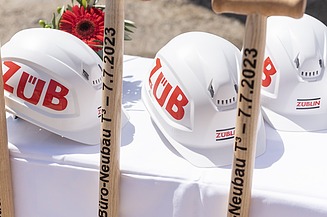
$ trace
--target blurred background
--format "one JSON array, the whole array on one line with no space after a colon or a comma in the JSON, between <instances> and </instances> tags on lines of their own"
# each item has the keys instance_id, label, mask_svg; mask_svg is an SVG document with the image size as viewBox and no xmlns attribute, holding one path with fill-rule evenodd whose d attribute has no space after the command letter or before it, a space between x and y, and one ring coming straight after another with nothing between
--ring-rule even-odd
<instances>
[{"instance_id":1,"label":"blurred background","mask_svg":"<svg viewBox=\"0 0 327 217\"><path fill-rule=\"evenodd\" d=\"M134 40L125 42L125 54L147 57L153 57L159 49L174 37L184 32L193 31L202 31L212 33L220 36L228 40L241 49L244 30L245 17L231 14L217 15L211 9L211 0L153 0L149 1L133 0L125 0L125 19L131 20L135 22L137 28L132 36ZM59 6L70 4L72 0L9 0L11 1L0 0L0 36L1 44L6 43L17 31L28 28L35 27L39 27L38 21L41 19L51 20L53 14ZM327 22L327 0L308 0L307 5L306 13L312 15L326 24ZM104 3L104 0L100 0L99 3Z\"/></svg>"}]
</instances>

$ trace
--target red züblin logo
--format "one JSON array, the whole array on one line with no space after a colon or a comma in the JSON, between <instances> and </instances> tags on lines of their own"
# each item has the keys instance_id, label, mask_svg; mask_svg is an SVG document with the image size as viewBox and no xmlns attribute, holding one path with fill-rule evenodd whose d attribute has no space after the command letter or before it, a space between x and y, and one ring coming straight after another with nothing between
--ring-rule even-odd
<instances>
[{"instance_id":1,"label":"red z\u00fcblin logo","mask_svg":"<svg viewBox=\"0 0 327 217\"><path fill-rule=\"evenodd\" d=\"M320 108L321 99L319 96L318 98L304 99L297 99L296 105L296 109L299 110L313 109L317 109Z\"/></svg>"},{"instance_id":2,"label":"red z\u00fcblin logo","mask_svg":"<svg viewBox=\"0 0 327 217\"><path fill-rule=\"evenodd\" d=\"M156 100L160 106L166 110L174 119L179 120L183 119L185 112L184 108L188 103L189 101L178 85L173 86L166 78L161 69L162 66L159 58L156 59L156 64L150 73L149 80L149 85L153 95ZM156 73L156 77L154 76Z\"/></svg>"},{"instance_id":3,"label":"red z\u00fcblin logo","mask_svg":"<svg viewBox=\"0 0 327 217\"><path fill-rule=\"evenodd\" d=\"M69 93L69 89L64 86L51 78L47 85L47 82L41 79L29 74L30 73L20 70L22 67L11 61L5 61L3 64L8 67L8 69L3 76L4 85L4 89L9 92L15 95L19 98L25 101L34 105L40 104L43 106L56 111L61 111L65 110L68 104L68 101L65 96ZM22 71L18 82L14 87L9 84L10 79L19 71ZM34 89L32 93L26 94L26 90L28 85L33 85ZM42 93L46 87L45 93L43 99L41 99Z\"/></svg>"},{"instance_id":4,"label":"red z\u00fcblin logo","mask_svg":"<svg viewBox=\"0 0 327 217\"><path fill-rule=\"evenodd\" d=\"M221 141L231 139L233 139L235 134L235 129L233 126L232 128L222 129L216 130L216 141Z\"/></svg>"}]
</instances>

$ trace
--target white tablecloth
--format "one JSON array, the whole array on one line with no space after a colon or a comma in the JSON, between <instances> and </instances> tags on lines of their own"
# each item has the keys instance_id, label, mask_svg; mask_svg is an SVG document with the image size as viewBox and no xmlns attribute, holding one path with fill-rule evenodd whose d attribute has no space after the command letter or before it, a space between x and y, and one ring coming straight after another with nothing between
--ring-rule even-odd
<instances>
[{"instance_id":1,"label":"white tablecloth","mask_svg":"<svg viewBox=\"0 0 327 217\"><path fill-rule=\"evenodd\" d=\"M216 168L196 168L183 159L170 145L154 126L141 100L141 84L152 63L151 59L129 56L125 56L124 65L123 94L123 106L126 110L130 120L122 131L121 158L121 194L120 209L121 217L221 217L226 216L228 191L231 171L230 167ZM99 146L87 146L76 143L40 129L20 119L14 119L8 116L9 144L13 177L14 197L16 217L88 217L97 216L98 204L98 188ZM327 217L327 163L325 162L327 150L327 133L297 133L277 132L266 125L267 137L267 148L266 153L256 159L253 181L252 201L250 213L252 217Z\"/></svg>"}]
</instances>

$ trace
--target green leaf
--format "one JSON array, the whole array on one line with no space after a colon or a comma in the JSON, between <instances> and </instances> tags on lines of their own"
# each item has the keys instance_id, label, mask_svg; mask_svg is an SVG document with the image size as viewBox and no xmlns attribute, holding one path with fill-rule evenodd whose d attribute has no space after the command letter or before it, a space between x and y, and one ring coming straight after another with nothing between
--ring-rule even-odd
<instances>
[{"instance_id":1,"label":"green leaf","mask_svg":"<svg viewBox=\"0 0 327 217\"><path fill-rule=\"evenodd\" d=\"M133 22L129 20L125 20L124 22L126 27L128 27L137 28L134 22Z\"/></svg>"},{"instance_id":2,"label":"green leaf","mask_svg":"<svg viewBox=\"0 0 327 217\"><path fill-rule=\"evenodd\" d=\"M130 35L128 34L124 34L124 40L127 41L131 41L132 39Z\"/></svg>"},{"instance_id":3,"label":"green leaf","mask_svg":"<svg viewBox=\"0 0 327 217\"><path fill-rule=\"evenodd\" d=\"M88 4L87 0L82 0L82 6L85 8L87 8Z\"/></svg>"},{"instance_id":4,"label":"green leaf","mask_svg":"<svg viewBox=\"0 0 327 217\"><path fill-rule=\"evenodd\" d=\"M72 10L72 6L71 5L67 5L67 10L71 10L70 11Z\"/></svg>"},{"instance_id":5,"label":"green leaf","mask_svg":"<svg viewBox=\"0 0 327 217\"><path fill-rule=\"evenodd\" d=\"M53 17L51 22L52 26L53 29L57 29L56 21L56 17L55 13L53 13Z\"/></svg>"},{"instance_id":6,"label":"green leaf","mask_svg":"<svg viewBox=\"0 0 327 217\"><path fill-rule=\"evenodd\" d=\"M57 13L59 14L62 8L63 7L57 7Z\"/></svg>"},{"instance_id":7,"label":"green leaf","mask_svg":"<svg viewBox=\"0 0 327 217\"><path fill-rule=\"evenodd\" d=\"M63 6L59 12L57 18L56 22L57 24L57 29L59 29L59 24L63 14L65 11L65 6Z\"/></svg>"},{"instance_id":8,"label":"green leaf","mask_svg":"<svg viewBox=\"0 0 327 217\"><path fill-rule=\"evenodd\" d=\"M131 33L135 33L133 31L125 26L124 30L127 32Z\"/></svg>"},{"instance_id":9,"label":"green leaf","mask_svg":"<svg viewBox=\"0 0 327 217\"><path fill-rule=\"evenodd\" d=\"M82 3L82 0L76 0L80 5L84 5ZM72 0L72 5L74 5L73 2Z\"/></svg>"}]
</instances>

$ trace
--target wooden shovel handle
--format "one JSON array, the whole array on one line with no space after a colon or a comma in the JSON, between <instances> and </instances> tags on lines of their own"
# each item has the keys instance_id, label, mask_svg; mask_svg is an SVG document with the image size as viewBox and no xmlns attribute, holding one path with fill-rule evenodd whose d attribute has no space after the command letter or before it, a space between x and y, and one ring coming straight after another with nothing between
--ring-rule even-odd
<instances>
[{"instance_id":1,"label":"wooden shovel handle","mask_svg":"<svg viewBox=\"0 0 327 217\"><path fill-rule=\"evenodd\" d=\"M266 17L258 14L252 14L247 17L245 32L242 63L242 68L238 92L238 100L236 124L235 134L234 155L232 170L232 174L229 197L228 210L228 217L237 216L243 217L248 216L251 198L252 179L255 156L258 120L260 109L260 94L263 65L263 61L265 48L266 22Z\"/></svg>"},{"instance_id":2,"label":"wooden shovel handle","mask_svg":"<svg viewBox=\"0 0 327 217\"><path fill-rule=\"evenodd\" d=\"M121 115L122 93L123 54L124 32L124 0L106 0L105 17L104 42L103 55L103 80L102 103L101 131L100 158L99 194L99 205L98 216L118 217L119 213L120 187L120 151L121 129Z\"/></svg>"},{"instance_id":3,"label":"wooden shovel handle","mask_svg":"<svg viewBox=\"0 0 327 217\"><path fill-rule=\"evenodd\" d=\"M1 217L14 217L14 207L13 196L12 179L11 172L10 159L8 145L7 127L6 118L5 104L4 93L4 89L2 67L2 62L0 56L0 61L1 65L0 70L0 124L0 142L1 140L0 147L0 209Z\"/></svg>"}]
</instances>

